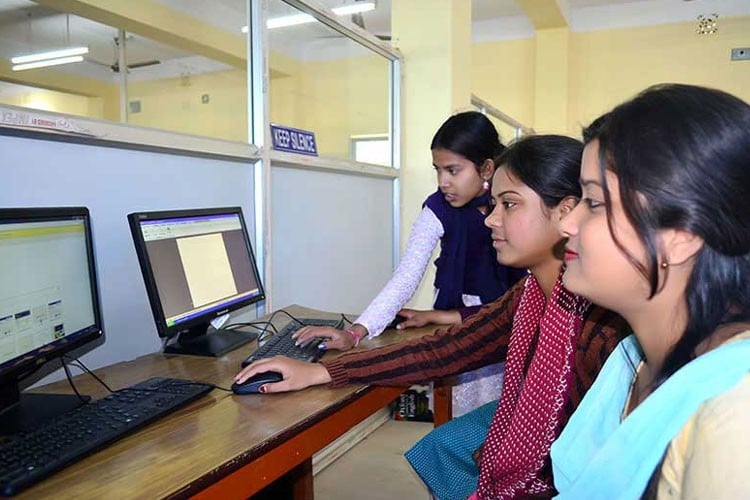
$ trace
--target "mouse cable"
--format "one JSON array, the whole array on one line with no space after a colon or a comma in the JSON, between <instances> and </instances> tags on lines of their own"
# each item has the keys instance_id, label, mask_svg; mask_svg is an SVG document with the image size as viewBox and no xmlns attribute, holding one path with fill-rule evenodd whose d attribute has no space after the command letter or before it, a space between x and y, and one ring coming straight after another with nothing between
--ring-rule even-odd
<instances>
[{"instance_id":1,"label":"mouse cable","mask_svg":"<svg viewBox=\"0 0 750 500\"><path fill-rule=\"evenodd\" d=\"M341 313L342 323L342 325L347 325L345 324L352 325L354 324L354 320L349 319L344 313Z\"/></svg>"},{"instance_id":2,"label":"mouse cable","mask_svg":"<svg viewBox=\"0 0 750 500\"><path fill-rule=\"evenodd\" d=\"M232 323L228 325L221 328L220 330L232 330L237 329L241 327L249 327L254 328L263 332L269 327L276 332L276 327L268 321L255 321L253 322L240 322Z\"/></svg>"},{"instance_id":3,"label":"mouse cable","mask_svg":"<svg viewBox=\"0 0 750 500\"><path fill-rule=\"evenodd\" d=\"M304 327L305 326L315 326L305 323L305 318L299 318L295 316L287 311L283 309L279 309L271 314L268 320L269 324L278 314L283 314L290 318L293 321ZM275 327L272 335L268 336L265 335L266 331L263 331L257 339L259 347L262 342L268 340L272 336L278 333ZM342 318L339 322L336 328L340 328L344 326L344 322L349 320L341 313Z\"/></svg>"},{"instance_id":4,"label":"mouse cable","mask_svg":"<svg viewBox=\"0 0 750 500\"><path fill-rule=\"evenodd\" d=\"M73 358L66 355L68 365L73 366L88 374L94 378L111 393L115 393L119 390L113 390L99 377L92 371L78 358ZM170 386L187 386L196 384L209 385L216 389L227 392L232 392L231 388L226 388L209 382L193 381L186 381L175 384L170 384ZM72 386L73 384L69 375L69 380ZM159 391L159 389L151 389L154 391ZM142 389L141 390L147 391L150 389ZM65 364L63 366L65 367L67 373L67 368ZM74 386L74 391L77 393Z\"/></svg>"}]
</instances>

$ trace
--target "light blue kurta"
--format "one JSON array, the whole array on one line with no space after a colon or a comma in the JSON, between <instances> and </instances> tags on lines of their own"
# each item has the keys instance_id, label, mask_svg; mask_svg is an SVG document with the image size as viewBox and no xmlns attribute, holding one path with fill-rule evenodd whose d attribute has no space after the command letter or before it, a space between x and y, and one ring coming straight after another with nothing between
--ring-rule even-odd
<instances>
[{"instance_id":1,"label":"light blue kurta","mask_svg":"<svg viewBox=\"0 0 750 500\"><path fill-rule=\"evenodd\" d=\"M555 485L562 499L638 499L643 494L654 470L658 467L670 442L703 403L731 389L750 371L750 339L731 341L695 359L676 372L621 422L621 417L640 356L638 345L634 335L622 341L608 359L599 375L553 446L551 452Z\"/></svg>"}]
</instances>

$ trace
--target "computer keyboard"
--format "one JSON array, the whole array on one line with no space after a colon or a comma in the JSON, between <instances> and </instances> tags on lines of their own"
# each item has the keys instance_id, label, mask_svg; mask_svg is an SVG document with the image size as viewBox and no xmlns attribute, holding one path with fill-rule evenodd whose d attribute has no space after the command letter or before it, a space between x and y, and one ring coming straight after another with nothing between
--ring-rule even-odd
<instances>
[{"instance_id":1,"label":"computer keyboard","mask_svg":"<svg viewBox=\"0 0 750 500\"><path fill-rule=\"evenodd\" d=\"M30 432L13 436L0 444L0 494L6 496L15 494L21 490L38 482L52 473L133 432L144 425L168 414L177 408L204 395L212 389L214 385L171 378L151 378L130 387L116 391L104 398L81 406Z\"/></svg>"},{"instance_id":2,"label":"computer keyboard","mask_svg":"<svg viewBox=\"0 0 750 500\"><path fill-rule=\"evenodd\" d=\"M303 346L296 346L292 335L304 326L324 326L338 328L343 324L342 320L316 319L302 319L298 321L292 321L286 325L255 351L242 362L242 366L246 366L255 361L265 358L281 355L309 362L315 362L322 356L323 352L317 347L323 340L318 338Z\"/></svg>"}]
</instances>

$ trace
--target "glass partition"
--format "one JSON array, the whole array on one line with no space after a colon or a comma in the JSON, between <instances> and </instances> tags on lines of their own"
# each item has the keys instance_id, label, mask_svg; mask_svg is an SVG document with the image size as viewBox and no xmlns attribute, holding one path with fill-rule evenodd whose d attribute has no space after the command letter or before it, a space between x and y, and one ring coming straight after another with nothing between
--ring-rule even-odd
<instances>
[{"instance_id":1,"label":"glass partition","mask_svg":"<svg viewBox=\"0 0 750 500\"><path fill-rule=\"evenodd\" d=\"M127 123L237 141L247 141L247 73L245 67L234 67L226 63L181 50L141 37L134 37L127 45L127 59L132 67L127 79Z\"/></svg>"},{"instance_id":2,"label":"glass partition","mask_svg":"<svg viewBox=\"0 0 750 500\"><path fill-rule=\"evenodd\" d=\"M117 33L116 29L84 18L56 11L27 0L10 0L0 3L0 99L0 103L42 110L101 119L118 120L118 91L116 82L109 73L109 69L93 63L100 58L108 60L111 56L111 48L108 43Z\"/></svg>"},{"instance_id":3,"label":"glass partition","mask_svg":"<svg viewBox=\"0 0 750 500\"><path fill-rule=\"evenodd\" d=\"M350 159L355 159L358 138L377 137L386 141L388 150L384 163L390 166L390 61L313 18L280 0L269 0L267 24L268 28L270 85L269 96L269 114L272 123L314 132L319 155Z\"/></svg>"},{"instance_id":4,"label":"glass partition","mask_svg":"<svg viewBox=\"0 0 750 500\"><path fill-rule=\"evenodd\" d=\"M86 18L76 13L60 11L26 0L2 0L0 7L0 103L163 129L243 142L247 141L247 81L244 26L247 18L246 0L223 0L219 2L197 2L190 0L161 0L146 10L129 1L112 5L113 10L87 9L75 3L59 5L85 10Z\"/></svg>"}]
</instances>

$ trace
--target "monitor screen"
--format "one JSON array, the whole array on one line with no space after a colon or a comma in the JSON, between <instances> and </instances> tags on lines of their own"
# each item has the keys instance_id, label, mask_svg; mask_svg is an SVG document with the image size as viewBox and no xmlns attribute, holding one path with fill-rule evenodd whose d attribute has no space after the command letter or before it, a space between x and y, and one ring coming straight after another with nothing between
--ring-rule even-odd
<instances>
[{"instance_id":1,"label":"monitor screen","mask_svg":"<svg viewBox=\"0 0 750 500\"><path fill-rule=\"evenodd\" d=\"M211 355L221 355L214 352L198 352L210 347L206 343L219 343L222 336L226 340L240 332L211 333L209 326L213 319L265 298L240 207L226 208L134 213L129 215L129 221L158 332L161 337L180 337L166 347L165 352Z\"/></svg>"},{"instance_id":2,"label":"monitor screen","mask_svg":"<svg viewBox=\"0 0 750 500\"><path fill-rule=\"evenodd\" d=\"M2 408L7 409L19 402L18 382L45 362L62 355L86 342L99 338L102 334L89 215L87 208L33 208L29 209L0 209L0 377Z\"/></svg>"}]
</instances>

